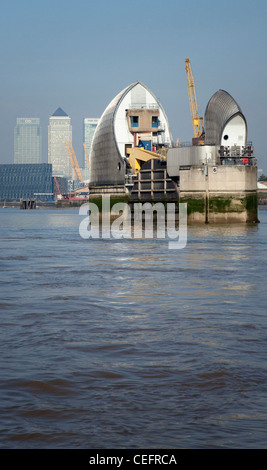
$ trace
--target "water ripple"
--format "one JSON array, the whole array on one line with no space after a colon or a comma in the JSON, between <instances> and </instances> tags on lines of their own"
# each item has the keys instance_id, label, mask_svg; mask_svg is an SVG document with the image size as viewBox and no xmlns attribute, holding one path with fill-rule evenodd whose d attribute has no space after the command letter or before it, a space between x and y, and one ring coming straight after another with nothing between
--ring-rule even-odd
<instances>
[{"instance_id":1,"label":"water ripple","mask_svg":"<svg viewBox=\"0 0 267 470\"><path fill-rule=\"evenodd\" d=\"M74 211L37 211L26 216L25 211L7 211L0 212L1 314L0 345L1 368L0 447L5 448L133 448L266 448L266 404L266 324L267 211L261 211L259 226L221 226L189 227L188 244L185 250L168 250L166 240L81 240L78 231L80 216Z\"/></svg>"}]
</instances>

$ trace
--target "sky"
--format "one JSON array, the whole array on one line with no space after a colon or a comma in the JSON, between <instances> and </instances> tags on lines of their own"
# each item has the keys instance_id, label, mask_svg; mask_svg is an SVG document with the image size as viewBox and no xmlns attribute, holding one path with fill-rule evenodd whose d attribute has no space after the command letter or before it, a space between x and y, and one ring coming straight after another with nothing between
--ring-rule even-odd
<instances>
[{"instance_id":1,"label":"sky","mask_svg":"<svg viewBox=\"0 0 267 470\"><path fill-rule=\"evenodd\" d=\"M258 159L258 167L267 175L267 155L265 142L267 98L267 0L205 0L199 1L163 0L45 0L10 0L1 4L0 29L0 136L1 142L0 163L14 163L14 129L17 117L39 117L41 121L43 141L43 161L47 162L48 119L59 106L72 118L73 144L80 166L83 160L83 118L88 117L99 118L111 100L123 89L135 81L139 81L146 85L158 98L166 113L174 141L190 141L193 135L186 81L185 58L190 58L195 83L198 106L202 117L210 97L220 88L230 93L240 106L246 118L248 126L248 139L253 142L255 155Z\"/></svg>"}]
</instances>

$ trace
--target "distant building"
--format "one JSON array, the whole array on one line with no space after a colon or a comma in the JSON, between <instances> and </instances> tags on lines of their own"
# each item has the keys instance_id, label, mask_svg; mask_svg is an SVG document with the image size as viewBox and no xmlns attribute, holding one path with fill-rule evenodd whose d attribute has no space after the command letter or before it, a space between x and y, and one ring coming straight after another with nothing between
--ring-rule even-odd
<instances>
[{"instance_id":1,"label":"distant building","mask_svg":"<svg viewBox=\"0 0 267 470\"><path fill-rule=\"evenodd\" d=\"M0 164L0 200L18 200L21 198L35 198L38 200L51 200L53 197L52 164L40 163L42 164Z\"/></svg>"},{"instance_id":2,"label":"distant building","mask_svg":"<svg viewBox=\"0 0 267 470\"><path fill-rule=\"evenodd\" d=\"M52 165L53 176L57 176L69 178L72 178L72 168L70 159L66 143L72 142L72 131L71 118L59 107L49 119L48 134L48 163L51 163Z\"/></svg>"},{"instance_id":3,"label":"distant building","mask_svg":"<svg viewBox=\"0 0 267 470\"><path fill-rule=\"evenodd\" d=\"M93 138L99 119L97 118L84 118L83 135L83 141L85 145L86 151L86 152L84 151L84 167L85 171L84 174L84 178L87 179L89 178L89 172L87 158L88 155L89 162L90 160L91 146ZM87 157L86 154L87 151Z\"/></svg>"},{"instance_id":4,"label":"distant building","mask_svg":"<svg viewBox=\"0 0 267 470\"><path fill-rule=\"evenodd\" d=\"M16 118L16 125L14 131L14 164L38 163L42 163L42 138L40 122L40 118Z\"/></svg>"}]
</instances>

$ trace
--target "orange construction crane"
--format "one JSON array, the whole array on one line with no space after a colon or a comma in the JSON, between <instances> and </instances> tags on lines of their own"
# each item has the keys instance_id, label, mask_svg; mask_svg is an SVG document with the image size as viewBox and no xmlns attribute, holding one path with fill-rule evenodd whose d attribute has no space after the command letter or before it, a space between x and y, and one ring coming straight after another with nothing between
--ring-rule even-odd
<instances>
[{"instance_id":1,"label":"orange construction crane","mask_svg":"<svg viewBox=\"0 0 267 470\"><path fill-rule=\"evenodd\" d=\"M71 141L69 141L69 145L67 141L66 144L68 151L71 163L74 173L74 177L81 182L83 182L83 180L80 168L72 145Z\"/></svg>"},{"instance_id":2,"label":"orange construction crane","mask_svg":"<svg viewBox=\"0 0 267 470\"><path fill-rule=\"evenodd\" d=\"M87 152L85 143L83 143L83 145L84 149L87 162L88 168L89 171L89 160L88 153Z\"/></svg>"},{"instance_id":3,"label":"orange construction crane","mask_svg":"<svg viewBox=\"0 0 267 470\"><path fill-rule=\"evenodd\" d=\"M70 146L74 161L77 175L78 175L78 178L81 183L83 183L83 179L81 171L77 160L76 155L73 148L72 143L73 142L69 141Z\"/></svg>"},{"instance_id":4,"label":"orange construction crane","mask_svg":"<svg viewBox=\"0 0 267 470\"><path fill-rule=\"evenodd\" d=\"M78 179L78 177L75 166L71 152L69 146L70 145L66 142L67 149L69 154L70 159L74 174L74 178Z\"/></svg>"},{"instance_id":5,"label":"orange construction crane","mask_svg":"<svg viewBox=\"0 0 267 470\"><path fill-rule=\"evenodd\" d=\"M204 138L203 117L199 117L199 113L197 104L195 86L189 58L186 58L185 61L186 65L187 81L188 94L189 98L190 109L194 135L193 144L204 145Z\"/></svg>"}]
</instances>

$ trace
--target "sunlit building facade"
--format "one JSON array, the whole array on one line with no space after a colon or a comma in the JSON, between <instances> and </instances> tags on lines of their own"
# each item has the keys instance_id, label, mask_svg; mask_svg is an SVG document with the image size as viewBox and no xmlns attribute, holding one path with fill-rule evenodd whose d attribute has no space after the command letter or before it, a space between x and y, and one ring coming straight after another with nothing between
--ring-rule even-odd
<instances>
[{"instance_id":1,"label":"sunlit building facade","mask_svg":"<svg viewBox=\"0 0 267 470\"><path fill-rule=\"evenodd\" d=\"M99 119L97 118L84 118L83 127L83 141L85 145L84 154L84 169L85 169L84 173L85 179L89 179L89 175L88 160L90 160L91 147L93 138Z\"/></svg>"},{"instance_id":2,"label":"sunlit building facade","mask_svg":"<svg viewBox=\"0 0 267 470\"><path fill-rule=\"evenodd\" d=\"M16 125L14 131L14 164L38 163L42 163L42 136L40 122L40 118L16 118Z\"/></svg>"},{"instance_id":3,"label":"sunlit building facade","mask_svg":"<svg viewBox=\"0 0 267 470\"><path fill-rule=\"evenodd\" d=\"M48 163L51 163L52 165L53 176L57 176L69 178L72 178L72 168L69 154L68 149L66 144L72 141L72 131L71 118L59 107L49 119L48 134Z\"/></svg>"}]
</instances>

